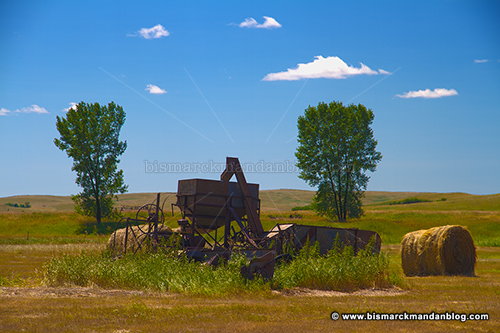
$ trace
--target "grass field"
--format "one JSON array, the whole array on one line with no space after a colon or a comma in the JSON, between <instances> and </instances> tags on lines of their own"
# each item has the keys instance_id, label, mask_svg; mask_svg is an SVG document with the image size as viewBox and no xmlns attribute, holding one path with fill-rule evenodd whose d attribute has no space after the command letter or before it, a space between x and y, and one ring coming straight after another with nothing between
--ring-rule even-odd
<instances>
[{"instance_id":1,"label":"grass field","mask_svg":"<svg viewBox=\"0 0 500 333\"><path fill-rule=\"evenodd\" d=\"M68 197L30 196L0 198L0 332L42 332L65 331L80 332L223 331L325 331L360 332L380 330L399 332L471 332L500 332L500 208L500 195L479 196L454 193L368 192L364 201L365 214L361 219L344 223L336 223L314 215L311 211L292 211L292 207L308 205L313 195L310 191L276 190L261 192L262 222L266 230L278 222L353 227L377 231L382 236L384 252L388 253L390 270L402 279L401 288L369 289L348 293L317 291L298 289L250 294L233 294L222 296L197 296L146 290L67 286L63 287L49 287L43 283L44 264L48 261L63 254L101 253L109 234L114 229L115 221L107 221L98 226L90 219L79 216L72 212L72 202ZM406 232L447 224L467 225L478 248L477 277L402 277L398 243ZM329 319L333 310L341 313L402 313L453 312L457 314L488 313L490 320L476 321L354 321ZM153 201L155 193L121 195L118 206L134 207ZM388 204L414 197L426 201L412 204ZM4 204L30 202L31 208L15 208ZM177 215L172 217L167 213L167 225L176 226ZM170 196L165 205L168 212L175 196ZM290 217L295 212L301 218Z\"/></svg>"},{"instance_id":2,"label":"grass field","mask_svg":"<svg viewBox=\"0 0 500 333\"><path fill-rule=\"evenodd\" d=\"M365 216L358 220L353 220L346 223L337 223L315 215L312 211L291 210L295 207L309 205L314 193L310 191L290 190L281 190L261 191L261 219L265 230L269 230L277 223L294 223L365 229L378 232L381 236L383 244L399 244L404 234L411 231L449 224L465 225L472 234L476 245L485 246L500 246L500 194L479 196L460 193L422 193L400 192L367 192L364 201ZM74 243L91 241L98 234L109 234L116 228L116 221L107 221L97 226L92 220L78 215L71 210L73 206L70 197L36 196L22 196L19 197L0 198L0 206L4 211L0 215L0 244L53 243ZM151 193L120 195L116 207L125 207L124 214L132 216L139 206L154 201L157 194ZM175 216L171 216L171 205L175 200L175 194L165 192L162 196L162 201L166 199L164 206L165 221L168 226L175 228L180 215L178 209L174 207ZM387 203L412 197L416 197L429 202L391 205ZM14 208L4 204L8 202L13 203L31 202L31 208ZM294 218L294 214L298 214L302 218Z\"/></svg>"}]
</instances>

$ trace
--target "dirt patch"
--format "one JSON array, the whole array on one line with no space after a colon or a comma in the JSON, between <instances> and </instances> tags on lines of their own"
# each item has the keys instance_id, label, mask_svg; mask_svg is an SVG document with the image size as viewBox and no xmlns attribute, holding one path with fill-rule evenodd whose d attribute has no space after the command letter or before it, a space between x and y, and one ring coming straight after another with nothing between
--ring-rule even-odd
<instances>
[{"instance_id":1,"label":"dirt patch","mask_svg":"<svg viewBox=\"0 0 500 333\"><path fill-rule=\"evenodd\" d=\"M0 287L0 298L5 297L48 298L84 298L135 296L143 296L152 295L152 293L143 291L115 289L106 289L83 287L33 287L29 288L15 287ZM290 290L277 291L273 291L274 294L286 296L311 297L334 297L357 296L369 297L374 296L399 296L408 292L395 286L394 288L382 289L371 288L352 292L329 291L321 290L315 290L304 288L298 288ZM172 296L176 294L161 293L161 297ZM153 294L158 296L158 293Z\"/></svg>"},{"instance_id":2,"label":"dirt patch","mask_svg":"<svg viewBox=\"0 0 500 333\"><path fill-rule=\"evenodd\" d=\"M408 292L402 289L395 287L392 288L380 289L374 288L359 290L352 292L331 291L325 290L315 290L304 288L298 288L290 290L276 291L272 292L287 296L305 296L312 297L310 296L323 297L333 297L356 296L396 296L402 295Z\"/></svg>"},{"instance_id":3,"label":"dirt patch","mask_svg":"<svg viewBox=\"0 0 500 333\"><path fill-rule=\"evenodd\" d=\"M92 297L109 297L126 296L145 295L147 292L128 290L111 290L95 288L75 287L35 287L31 288L9 287L0 287L0 297L14 297L45 298Z\"/></svg>"}]
</instances>

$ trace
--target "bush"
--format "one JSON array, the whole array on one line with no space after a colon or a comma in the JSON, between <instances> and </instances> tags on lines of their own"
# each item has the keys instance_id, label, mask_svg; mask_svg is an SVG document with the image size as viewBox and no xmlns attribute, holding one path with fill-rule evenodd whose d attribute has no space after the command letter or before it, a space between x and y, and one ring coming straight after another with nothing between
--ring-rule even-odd
<instances>
[{"instance_id":1,"label":"bush","mask_svg":"<svg viewBox=\"0 0 500 333\"><path fill-rule=\"evenodd\" d=\"M21 208L31 208L31 206L29 202L23 203L25 204L20 204L8 202L9 203L5 203L5 205L12 207Z\"/></svg>"},{"instance_id":2,"label":"bush","mask_svg":"<svg viewBox=\"0 0 500 333\"><path fill-rule=\"evenodd\" d=\"M412 197L408 198L400 200L387 202L386 204L390 205L407 204L419 203L426 202L431 202L431 200L424 199L420 199L416 197Z\"/></svg>"}]
</instances>

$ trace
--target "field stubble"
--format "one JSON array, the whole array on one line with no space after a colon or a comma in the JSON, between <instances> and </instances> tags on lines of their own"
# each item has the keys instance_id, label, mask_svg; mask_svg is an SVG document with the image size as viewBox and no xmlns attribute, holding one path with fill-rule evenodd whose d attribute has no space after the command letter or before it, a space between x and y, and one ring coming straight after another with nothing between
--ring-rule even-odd
<instances>
[{"instance_id":1,"label":"field stubble","mask_svg":"<svg viewBox=\"0 0 500 333\"><path fill-rule=\"evenodd\" d=\"M283 292L226 295L222 297L196 296L146 291L72 287L51 288L41 285L40 276L24 279L24 285L0 287L0 331L11 332L23 331L50 332L57 331L100 332L197 331L203 332L256 331L277 332L285 330L302 331L359 331L390 330L396 332L418 331L423 332L450 331L462 331L495 332L500 329L500 247L479 247L476 277L446 277L404 278L408 287L376 290L370 289L351 293L331 292L321 292L299 289ZM45 258L64 253L98 253L102 248L93 244L69 244L65 245L0 245L2 260L15 257L18 263L13 270L23 272L17 276L33 276L34 270L40 270ZM398 313L405 311L409 313L449 312L462 313L489 313L489 321L472 322L448 321L334 321L329 318L332 311L343 313L359 312ZM400 273L399 245L384 245L382 249L390 255L390 268ZM3 267L0 275L4 276Z\"/></svg>"},{"instance_id":2,"label":"field stubble","mask_svg":"<svg viewBox=\"0 0 500 333\"><path fill-rule=\"evenodd\" d=\"M208 332L261 331L272 332L293 331L323 331L360 332L380 330L398 332L441 332L454 331L500 332L500 213L499 208L500 194L488 196L475 196L458 193L407 193L371 192L365 205L366 215L358 221L347 223L334 223L305 211L297 211L303 219L288 220L291 207L308 205L312 194L285 190L262 194L264 210L262 216L264 228L268 229L278 222L353 227L377 231L382 236L383 248L389 255L389 268L397 274L402 274L399 242L406 232L449 224L467 225L479 250L475 277L448 277L444 276L404 278L405 289L364 290L351 293L321 292L297 289L291 291L253 294L232 294L224 296L197 296L145 291L73 287L50 288L41 284L43 263L60 254L99 253L107 237L90 234L97 229L91 223L68 212L68 219L61 219L61 215L50 209L49 202L36 203L32 197L26 199L47 212L34 214L30 224L21 216L28 213L18 212L19 216L5 215L0 216L2 235L0 242L0 331L11 332L25 331L48 332L58 331L89 332L191 331ZM411 313L447 312L464 313L489 313L489 321L425 321L334 321L329 318L332 311L343 313L359 312L398 313L405 311ZM384 205L388 200L398 200L415 195L430 202L407 205ZM130 196L128 204L133 205L145 199ZM107 232L108 226L97 230L96 234ZM75 219L79 220L77 224L66 223ZM176 223L173 217L169 223Z\"/></svg>"}]
</instances>

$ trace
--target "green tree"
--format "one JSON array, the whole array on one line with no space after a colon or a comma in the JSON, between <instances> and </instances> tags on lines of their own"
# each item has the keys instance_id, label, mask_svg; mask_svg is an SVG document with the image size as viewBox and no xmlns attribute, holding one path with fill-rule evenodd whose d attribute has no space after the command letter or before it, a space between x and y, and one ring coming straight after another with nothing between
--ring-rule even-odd
<instances>
[{"instance_id":1,"label":"green tree","mask_svg":"<svg viewBox=\"0 0 500 333\"><path fill-rule=\"evenodd\" d=\"M345 106L340 102L335 101L328 104L322 102L316 107L309 106L305 111L304 115L298 117L298 138L299 146L295 154L298 161L297 165L301 170L299 178L304 179L310 186L317 186L317 191L313 201L313 205L318 214L342 221L346 221L348 217L356 218L362 215L361 201L369 179L365 172L368 171L375 172L377 163L382 159L381 153L376 151L377 142L374 138L371 127L374 117L373 111L360 104Z\"/></svg>"},{"instance_id":2,"label":"green tree","mask_svg":"<svg viewBox=\"0 0 500 333\"><path fill-rule=\"evenodd\" d=\"M61 138L54 138L55 145L73 159L72 170L77 173L76 183L83 188L82 192L71 197L76 204L76 210L81 213L96 218L97 223L101 223L101 217L109 217L113 215L113 198L116 193L126 193L128 186L124 184L123 170L117 170L118 157L123 154L127 146L126 142L119 141L119 133L125 121L125 113L122 107L112 102L106 106L102 106L97 103L89 104L82 102L68 111L65 118L57 116L56 126Z\"/></svg>"}]
</instances>

